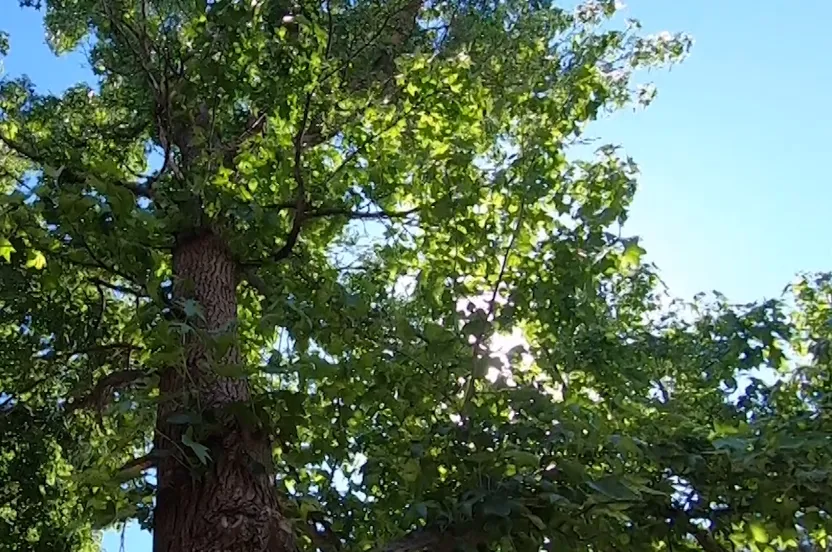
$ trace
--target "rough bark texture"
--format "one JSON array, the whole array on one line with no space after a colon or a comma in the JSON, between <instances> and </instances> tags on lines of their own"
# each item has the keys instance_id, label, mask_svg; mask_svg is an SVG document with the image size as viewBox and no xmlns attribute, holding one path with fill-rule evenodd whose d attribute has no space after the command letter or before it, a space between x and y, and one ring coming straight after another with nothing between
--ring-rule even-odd
<instances>
[{"instance_id":1,"label":"rough bark texture","mask_svg":"<svg viewBox=\"0 0 832 552\"><path fill-rule=\"evenodd\" d=\"M208 232L181 240L174 251L175 294L179 300L195 300L201 307L204 319L199 322L201 332L190 332L185 339L185 361L182 366L172 366L162 374L160 384L161 399L158 411L156 446L161 453L158 469L158 490L154 521L154 552L281 552L296 550L290 526L280 513L274 488L270 444L267 437L242 425L228 410L228 405L249 403L250 389L246 379L220 377L212 368L217 362L238 363L241 355L236 347L231 347L222 359L214 359L204 336L236 331L236 267L221 238ZM200 462L182 440L188 426L166 422L173 413L198 409L213 423L203 424L194 432L194 439L209 448L211 459L203 468L195 470L187 464L199 466Z\"/></svg>"}]
</instances>

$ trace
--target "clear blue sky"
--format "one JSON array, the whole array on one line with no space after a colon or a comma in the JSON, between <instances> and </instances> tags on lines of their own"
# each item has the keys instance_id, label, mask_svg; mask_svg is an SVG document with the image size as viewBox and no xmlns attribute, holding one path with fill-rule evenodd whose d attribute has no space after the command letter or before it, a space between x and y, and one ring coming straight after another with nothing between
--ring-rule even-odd
<instances>
[{"instance_id":1,"label":"clear blue sky","mask_svg":"<svg viewBox=\"0 0 832 552\"><path fill-rule=\"evenodd\" d=\"M802 2L735 0L629 0L625 15L641 19L647 32L685 30L697 40L691 58L671 71L641 76L658 84L659 96L647 111L620 113L593 126L590 133L605 141L620 144L642 167L641 183L627 231L642 236L650 260L658 264L673 293L687 298L699 291L718 289L737 302L778 295L800 270L832 270L832 190L828 168L832 159L832 112L827 104L832 87L832 35L828 27L832 17L832 1L806 0ZM90 76L83 54L54 59L43 43L43 31L38 13L18 10L5 0L0 27L11 34L12 50L5 66L9 75L27 73L41 89L59 92L67 86ZM126 552L144 552L150 549L149 536L130 529L126 539ZM105 537L107 552L118 551L117 534Z\"/></svg>"}]
</instances>

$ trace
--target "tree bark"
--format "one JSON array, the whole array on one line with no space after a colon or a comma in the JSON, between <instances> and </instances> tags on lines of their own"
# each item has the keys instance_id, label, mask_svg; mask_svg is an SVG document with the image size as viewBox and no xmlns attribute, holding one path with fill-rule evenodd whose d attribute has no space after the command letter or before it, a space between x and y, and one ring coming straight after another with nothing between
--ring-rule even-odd
<instances>
[{"instance_id":1,"label":"tree bark","mask_svg":"<svg viewBox=\"0 0 832 552\"><path fill-rule=\"evenodd\" d=\"M178 300L194 300L201 308L201 313L189 320L189 324L198 326L199 331L187 332L184 338L184 363L166 369L160 377L160 401L157 413L156 449L159 453L157 476L158 489L154 514L154 552L280 552L296 550L290 525L281 514L275 493L271 444L265 433L246 426L228 411L231 404L249 404L250 388L247 379L221 377L213 368L216 362L239 364L241 354L234 344L221 359L215 359L205 337L237 330L237 267L221 238L209 231L179 240L173 254L174 294ZM188 430L188 424L169 423L171 415L184 411L198 411L211 423L203 422ZM211 458L204 465L183 440L191 437L208 448Z\"/></svg>"}]
</instances>

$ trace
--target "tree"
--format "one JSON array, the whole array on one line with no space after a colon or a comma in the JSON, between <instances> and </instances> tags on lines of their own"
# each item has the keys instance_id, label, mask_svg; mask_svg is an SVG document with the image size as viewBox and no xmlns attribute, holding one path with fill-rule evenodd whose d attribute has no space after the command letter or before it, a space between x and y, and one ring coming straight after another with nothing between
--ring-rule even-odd
<instances>
[{"instance_id":1,"label":"tree","mask_svg":"<svg viewBox=\"0 0 832 552\"><path fill-rule=\"evenodd\" d=\"M709 552L822 546L829 526L829 277L808 275L794 290L794 308L775 301L739 307L721 298L669 307L636 239L619 237L635 189L636 165L607 145L592 160L571 160L586 124L608 110L652 99L650 87L633 88L633 70L678 61L690 44L684 35L641 36L637 23L615 27L613 1L594 1L570 11L537 1L422 1L46 0L48 36L58 54L86 41L99 86L78 85L59 97L41 94L27 79L5 80L0 89L0 332L2 544L11 550L94 548L95 530L135 518L153 530L156 552L242 550L588 550L701 548ZM763 366L789 374L774 385L737 383L738 373Z\"/></svg>"}]
</instances>

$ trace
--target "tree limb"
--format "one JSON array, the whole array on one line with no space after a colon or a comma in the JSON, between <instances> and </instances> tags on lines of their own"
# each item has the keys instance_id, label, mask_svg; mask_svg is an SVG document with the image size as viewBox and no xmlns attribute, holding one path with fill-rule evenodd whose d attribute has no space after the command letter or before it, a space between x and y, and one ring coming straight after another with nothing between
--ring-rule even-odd
<instances>
[{"instance_id":1,"label":"tree limb","mask_svg":"<svg viewBox=\"0 0 832 552\"><path fill-rule=\"evenodd\" d=\"M520 204L515 226L505 250L500 267L497 279L494 285L491 297L488 304L488 310L485 316L485 321L489 322L494 316L496 308L496 302L500 287L504 279L510 257L514 247L515 242L519 235L522 227L523 218L525 210L525 192ZM477 362L483 353L483 343L486 331L486 326L484 326L482 331L475 336L475 340L472 346L472 353L473 359L471 372L468 379L461 410L465 412L473 397L476 377L476 368Z\"/></svg>"},{"instance_id":2,"label":"tree limb","mask_svg":"<svg viewBox=\"0 0 832 552\"><path fill-rule=\"evenodd\" d=\"M19 155L44 168L49 167L49 163L35 151L19 143L0 133L0 141L7 147ZM129 190L137 197L144 197L148 199L153 199L152 190L138 183L121 181L116 184ZM63 167L61 174L72 181L84 182L90 178L94 178L101 179L92 174L86 174L82 171L78 171L68 167Z\"/></svg>"},{"instance_id":3,"label":"tree limb","mask_svg":"<svg viewBox=\"0 0 832 552\"><path fill-rule=\"evenodd\" d=\"M352 211L348 209L338 208L323 208L312 211L308 213L308 218L320 218L332 216L342 216L351 219L382 219L386 218L390 219L401 218L405 218L417 213L425 208L425 206L421 206L410 209L401 211L388 211L384 210L374 211Z\"/></svg>"},{"instance_id":4,"label":"tree limb","mask_svg":"<svg viewBox=\"0 0 832 552\"><path fill-rule=\"evenodd\" d=\"M33 392L41 385L51 379L51 375L45 375L47 376L42 376L32 382L16 393L4 393L5 397L1 403L0 401L0 414L6 415L13 410L15 405L17 404L20 396Z\"/></svg>"},{"instance_id":5,"label":"tree limb","mask_svg":"<svg viewBox=\"0 0 832 552\"><path fill-rule=\"evenodd\" d=\"M413 531L400 538L377 547L371 552L451 552L462 544L475 545L482 543L487 540L482 531L470 523L463 526L451 527L444 530L436 528L424 528Z\"/></svg>"},{"instance_id":6,"label":"tree limb","mask_svg":"<svg viewBox=\"0 0 832 552\"><path fill-rule=\"evenodd\" d=\"M140 348L130 343L117 342L107 344L99 345L66 351L60 351L55 353L54 357L47 357L45 358L64 357L70 357L76 355L86 354L116 350L135 350Z\"/></svg>"},{"instance_id":7,"label":"tree limb","mask_svg":"<svg viewBox=\"0 0 832 552\"><path fill-rule=\"evenodd\" d=\"M97 411L101 412L114 392L139 380L148 377L147 373L141 370L126 369L111 373L99 380L90 392L85 395L78 400L73 401L69 407L69 412L84 408L89 408L94 407Z\"/></svg>"},{"instance_id":8,"label":"tree limb","mask_svg":"<svg viewBox=\"0 0 832 552\"><path fill-rule=\"evenodd\" d=\"M306 97L301 124L295 138L295 145L293 173L297 186L293 224L284 244L272 257L272 261L279 261L288 257L298 240L302 227L307 215L306 210L308 203L302 169L302 156L303 148L302 144L309 118L312 98L311 91Z\"/></svg>"},{"instance_id":9,"label":"tree limb","mask_svg":"<svg viewBox=\"0 0 832 552\"><path fill-rule=\"evenodd\" d=\"M142 472L156 465L157 459L154 451L151 452L140 457L138 457L126 463L117 470L116 475L117 478L124 481L141 476Z\"/></svg>"},{"instance_id":10,"label":"tree limb","mask_svg":"<svg viewBox=\"0 0 832 552\"><path fill-rule=\"evenodd\" d=\"M133 295L139 297L146 297L146 294L141 290L137 290L129 287L117 285L97 277L89 278L91 283L104 287L119 293Z\"/></svg>"},{"instance_id":11,"label":"tree limb","mask_svg":"<svg viewBox=\"0 0 832 552\"><path fill-rule=\"evenodd\" d=\"M295 213L292 227L283 246L266 260L277 262L286 258L290 255L299 237L304 222L310 219L332 217L345 217L351 220L374 220L407 218L435 204L435 202L428 205L400 211L389 211L385 210L371 211L354 211L344 208L322 208L311 211L298 211L302 207L295 203L278 204L272 207L279 209L295 209ZM261 265L263 261L244 261L240 263L242 267L253 267Z\"/></svg>"},{"instance_id":12,"label":"tree limb","mask_svg":"<svg viewBox=\"0 0 832 552\"><path fill-rule=\"evenodd\" d=\"M687 514L683 513L678 513L674 518L679 527L684 531L692 535L701 548L706 552L728 552L728 550L717 541L710 532L693 524Z\"/></svg>"},{"instance_id":13,"label":"tree limb","mask_svg":"<svg viewBox=\"0 0 832 552\"><path fill-rule=\"evenodd\" d=\"M307 520L307 534L316 548L325 552L329 551L338 552L342 551L342 542L340 537L332 528L330 524L320 512L309 512Z\"/></svg>"},{"instance_id":14,"label":"tree limb","mask_svg":"<svg viewBox=\"0 0 832 552\"><path fill-rule=\"evenodd\" d=\"M136 281L135 279L128 274L105 262L95 254L88 242L78 230L70 222L70 226L74 233L78 238L82 247L92 261L94 267L99 268L134 284L141 288L146 290L146 285ZM73 262L71 258L69 262Z\"/></svg>"}]
</instances>

